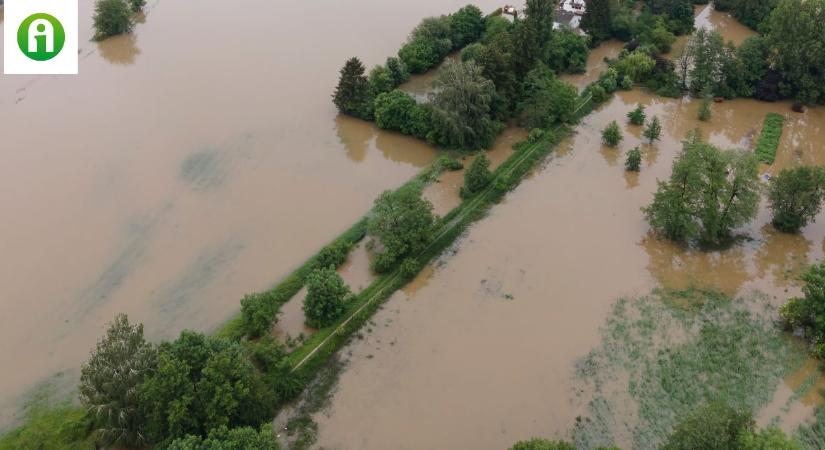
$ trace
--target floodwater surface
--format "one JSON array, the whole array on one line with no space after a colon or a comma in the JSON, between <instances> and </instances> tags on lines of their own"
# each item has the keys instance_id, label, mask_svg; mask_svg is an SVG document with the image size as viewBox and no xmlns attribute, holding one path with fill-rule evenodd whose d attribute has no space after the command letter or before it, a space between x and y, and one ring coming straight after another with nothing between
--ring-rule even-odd
<instances>
[{"instance_id":1,"label":"floodwater surface","mask_svg":"<svg viewBox=\"0 0 825 450\"><path fill-rule=\"evenodd\" d=\"M742 99L712 105L713 121L697 121L698 100L657 98L636 89L620 93L584 120L544 165L467 233L461 242L412 283L413 288L397 292L376 316L372 333L341 353L352 354L329 409L318 415L321 446L340 449L449 448L501 449L533 436L567 437L590 399L580 397L574 377L574 363L600 344L600 330L617 297L644 295L657 286L676 288L707 285L732 295L761 290L775 307L799 291L797 277L805 265L824 256L825 213L799 235L778 234L768 223L771 217L764 203L753 222L737 232L747 237L724 251L698 252L663 240L651 234L640 209L651 201L658 180L667 179L685 134L696 128L715 146L752 151L766 113L777 112L787 117L776 164L760 168L762 175L798 164L825 164L825 109L812 109L803 114L792 113L788 103L771 104ZM788 408L767 408L759 417L780 417L780 425L789 431L810 413L817 394L808 394L780 403ZM650 145L641 141L641 128L627 124L626 114L640 103L646 106L648 117L659 116L664 127L662 141ZM600 131L613 119L622 124L625 139L617 149L601 145ZM643 152L643 167L639 174L626 173L623 166L626 152L637 145ZM807 373L778 382L777 399L783 389L793 392Z\"/></svg>"},{"instance_id":2,"label":"floodwater surface","mask_svg":"<svg viewBox=\"0 0 825 450\"><path fill-rule=\"evenodd\" d=\"M81 38L79 76L4 76L0 85L0 121L4 143L0 151L0 203L3 213L0 230L0 358L8 368L0 379L0 427L10 422L22 394L49 378L69 388L76 383L78 368L111 318L122 311L145 326L150 340L172 337L185 327L209 331L237 311L242 294L268 287L361 216L381 191L401 184L434 158L434 150L418 140L378 130L370 123L338 116L329 98L343 62L356 55L369 67L394 54L413 27L425 16L453 12L467 1L370 2L365 0L302 2L251 0L233 3L150 0L133 33L100 42L91 42L92 0L79 1ZM486 12L500 5L495 1L475 2Z\"/></svg>"}]
</instances>

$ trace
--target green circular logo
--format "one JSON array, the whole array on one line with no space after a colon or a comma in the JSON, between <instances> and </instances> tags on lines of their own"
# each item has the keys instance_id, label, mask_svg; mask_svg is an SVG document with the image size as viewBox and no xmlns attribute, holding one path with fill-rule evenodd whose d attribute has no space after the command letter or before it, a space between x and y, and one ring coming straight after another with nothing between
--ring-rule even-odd
<instances>
[{"instance_id":1,"label":"green circular logo","mask_svg":"<svg viewBox=\"0 0 825 450\"><path fill-rule=\"evenodd\" d=\"M17 36L18 45L24 55L33 60L40 61L45 61L54 58L63 48L65 41L65 32L61 23L54 17L45 13L37 13L29 16L23 21L18 29Z\"/></svg>"}]
</instances>

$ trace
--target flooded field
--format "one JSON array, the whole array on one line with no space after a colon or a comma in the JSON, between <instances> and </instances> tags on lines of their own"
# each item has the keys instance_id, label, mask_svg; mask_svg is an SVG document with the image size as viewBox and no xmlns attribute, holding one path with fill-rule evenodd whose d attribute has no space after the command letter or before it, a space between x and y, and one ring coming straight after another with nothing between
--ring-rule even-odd
<instances>
[{"instance_id":1,"label":"flooded field","mask_svg":"<svg viewBox=\"0 0 825 450\"><path fill-rule=\"evenodd\" d=\"M443 448L501 449L529 436L570 437L578 416L592 416L591 400L576 377L576 363L604 343L601 331L618 298L644 296L656 287L683 288L696 285L713 287L727 294L749 296L758 289L761 308L777 306L800 291L796 278L805 264L824 257L825 213L797 236L776 233L768 223L771 216L763 203L757 219L739 232L748 237L728 250L705 253L686 249L652 236L639 208L650 203L658 179L666 179L684 136L697 127L706 139L720 147L753 149L766 113L775 111L787 117L776 164L760 168L763 175L787 166L825 163L825 109L812 109L803 114L791 113L789 103L768 104L745 99L714 104L712 122L697 121L698 101L657 98L639 90L621 93L585 119L544 166L471 230L455 248L426 271L406 290L397 293L374 318L371 332L343 352L350 359L329 409L318 415L321 446L333 449ZM801 366L799 375L782 376L778 371L758 380L766 394L749 402L759 407L760 424L777 423L791 432L821 400L811 388L800 393L800 384L820 385L822 378ZM663 140L651 146L641 141L641 128L627 124L625 115L639 103L663 121ZM618 150L602 146L599 131L613 119L622 124L625 138ZM627 174L623 166L626 151L639 145L644 157L641 174ZM771 311L747 317L755 330L770 321ZM653 441L612 430L621 444ZM785 363L767 353L763 359L782 370ZM766 331L763 342L778 342L776 335ZM628 407L621 399L609 398L610 404ZM690 340L685 351L698 351ZM723 310L724 314L751 314L744 312Z\"/></svg>"},{"instance_id":2,"label":"flooded field","mask_svg":"<svg viewBox=\"0 0 825 450\"><path fill-rule=\"evenodd\" d=\"M210 330L237 311L241 295L270 286L365 212L379 192L404 182L432 159L434 151L423 143L350 118L338 118L329 98L344 59L357 54L369 67L394 54L410 30L425 16L456 10L466 1L370 2L362 0L301 3L255 0L230 4L213 0L186 2L150 0L133 34L91 43L92 0L80 0L80 76L6 76L0 84L0 116L5 144L0 149L0 200L4 213L0 228L0 358L8 368L0 379L0 428L9 423L21 395L47 379L69 388L75 384L79 366L108 322L119 311L144 324L151 340L173 336L185 327ZM485 0L475 4L489 12L500 4Z\"/></svg>"}]
</instances>

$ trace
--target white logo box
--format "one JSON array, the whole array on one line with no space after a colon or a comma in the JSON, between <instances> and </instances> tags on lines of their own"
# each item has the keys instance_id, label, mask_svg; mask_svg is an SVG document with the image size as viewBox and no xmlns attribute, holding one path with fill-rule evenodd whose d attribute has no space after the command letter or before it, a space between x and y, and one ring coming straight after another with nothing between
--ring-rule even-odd
<instances>
[{"instance_id":1,"label":"white logo box","mask_svg":"<svg viewBox=\"0 0 825 450\"><path fill-rule=\"evenodd\" d=\"M78 74L78 0L5 0L4 10L3 37L3 74ZM63 26L65 33L65 43L60 53L53 58L45 61L36 61L29 58L21 51L18 45L17 36L18 29L23 20L35 13L45 13L54 16Z\"/></svg>"}]
</instances>

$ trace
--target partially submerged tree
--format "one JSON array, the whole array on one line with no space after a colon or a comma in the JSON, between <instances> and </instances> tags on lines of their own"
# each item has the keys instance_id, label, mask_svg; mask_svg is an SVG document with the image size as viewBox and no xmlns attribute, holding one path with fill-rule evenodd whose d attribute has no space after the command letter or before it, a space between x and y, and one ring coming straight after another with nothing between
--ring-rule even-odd
<instances>
[{"instance_id":1,"label":"partially submerged tree","mask_svg":"<svg viewBox=\"0 0 825 450\"><path fill-rule=\"evenodd\" d=\"M639 126L644 125L645 119L646 119L645 108L643 104L638 104L636 108L628 113L627 116L631 124Z\"/></svg>"},{"instance_id":2,"label":"partially submerged tree","mask_svg":"<svg viewBox=\"0 0 825 450\"><path fill-rule=\"evenodd\" d=\"M124 0L98 0L95 4L95 13L93 18L93 22L95 30L95 39L101 40L109 37L127 33L131 31L134 26L134 22L130 5Z\"/></svg>"},{"instance_id":3,"label":"partially submerged tree","mask_svg":"<svg viewBox=\"0 0 825 450\"><path fill-rule=\"evenodd\" d=\"M613 121L605 127L602 131L602 140L604 144L613 147L617 146L623 138L620 128L616 121Z\"/></svg>"},{"instance_id":4,"label":"partially submerged tree","mask_svg":"<svg viewBox=\"0 0 825 450\"><path fill-rule=\"evenodd\" d=\"M797 329L802 331L806 340L811 344L812 353L819 358L825 357L825 262L811 265L801 278L806 284L802 287L803 297L795 297L788 300L779 310L781 317L789 329Z\"/></svg>"},{"instance_id":5,"label":"partially submerged tree","mask_svg":"<svg viewBox=\"0 0 825 450\"><path fill-rule=\"evenodd\" d=\"M156 364L156 352L155 347L145 341L141 324L131 326L125 314L119 314L109 325L105 335L98 343L89 360L82 366L79 389L81 402L87 409L91 418L96 440L103 445L142 447L151 443L145 429L145 421L138 394L138 387L154 372Z\"/></svg>"},{"instance_id":6,"label":"partially submerged tree","mask_svg":"<svg viewBox=\"0 0 825 450\"><path fill-rule=\"evenodd\" d=\"M405 258L414 256L426 247L430 241L435 225L435 217L432 212L432 204L421 197L419 189L403 188L396 192L386 191L379 196L376 200L368 222L368 233L379 240L381 248L376 250L371 265L374 271L381 273L390 270Z\"/></svg>"},{"instance_id":7,"label":"partially submerged tree","mask_svg":"<svg viewBox=\"0 0 825 450\"><path fill-rule=\"evenodd\" d=\"M704 244L717 244L729 238L733 229L746 223L755 216L758 208L759 190L757 174L757 163L755 155L733 151L723 151L701 140L695 131L684 143L682 152L674 163L670 180L666 182L660 182L652 203L643 210L651 227L671 239L686 242L697 239Z\"/></svg>"},{"instance_id":8,"label":"partially submerged tree","mask_svg":"<svg viewBox=\"0 0 825 450\"><path fill-rule=\"evenodd\" d=\"M812 221L821 209L822 203L825 198L825 168L802 166L792 169L783 169L771 182L768 192L768 196L773 214L773 226L783 232L794 233Z\"/></svg>"},{"instance_id":9,"label":"partially submerged tree","mask_svg":"<svg viewBox=\"0 0 825 450\"><path fill-rule=\"evenodd\" d=\"M641 160L642 158L640 149L637 147L635 147L628 152L625 163L625 167L627 171L639 172L641 167Z\"/></svg>"},{"instance_id":10,"label":"partially submerged tree","mask_svg":"<svg viewBox=\"0 0 825 450\"><path fill-rule=\"evenodd\" d=\"M351 296L351 291L332 266L316 269L307 276L307 294L303 304L305 319L307 325L314 328L320 328L332 324L343 312Z\"/></svg>"},{"instance_id":11,"label":"partially submerged tree","mask_svg":"<svg viewBox=\"0 0 825 450\"><path fill-rule=\"evenodd\" d=\"M648 125L643 132L643 136L648 139L651 144L656 140L659 140L661 135L661 125L659 120L657 116L653 116L652 120L650 121Z\"/></svg>"},{"instance_id":12,"label":"partially submerged tree","mask_svg":"<svg viewBox=\"0 0 825 450\"><path fill-rule=\"evenodd\" d=\"M341 113L350 115L361 118L368 119L372 117L372 103L373 99L370 90L370 84L365 73L365 67L358 58L354 57L349 59L341 70L338 84L333 95L333 102Z\"/></svg>"},{"instance_id":13,"label":"partially submerged tree","mask_svg":"<svg viewBox=\"0 0 825 450\"><path fill-rule=\"evenodd\" d=\"M661 450L694 450L703 449L738 450L743 439L752 434L755 428L755 424L751 412L740 412L721 402L714 402L695 410L681 420Z\"/></svg>"},{"instance_id":14,"label":"partially submerged tree","mask_svg":"<svg viewBox=\"0 0 825 450\"><path fill-rule=\"evenodd\" d=\"M492 102L495 91L493 83L481 74L481 67L473 61L466 62L448 62L439 70L438 77L434 84L435 92L432 96L432 113L433 125L438 143L447 147L470 150L489 147L498 128L497 124L490 116Z\"/></svg>"}]
</instances>

